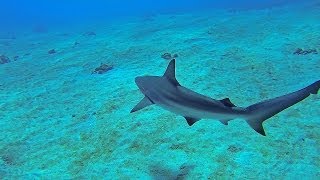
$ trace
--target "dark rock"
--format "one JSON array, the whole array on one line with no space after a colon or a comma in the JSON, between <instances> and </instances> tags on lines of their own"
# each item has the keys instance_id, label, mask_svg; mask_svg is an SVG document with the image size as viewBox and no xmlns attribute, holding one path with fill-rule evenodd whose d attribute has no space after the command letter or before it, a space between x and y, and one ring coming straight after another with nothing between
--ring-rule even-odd
<instances>
[{"instance_id":1,"label":"dark rock","mask_svg":"<svg viewBox=\"0 0 320 180\"><path fill-rule=\"evenodd\" d=\"M163 53L165 54L161 55L162 58L167 60L171 60L172 58L171 54L169 53Z\"/></svg>"},{"instance_id":2,"label":"dark rock","mask_svg":"<svg viewBox=\"0 0 320 180\"><path fill-rule=\"evenodd\" d=\"M95 68L95 70L91 73L94 74L103 74L107 72L108 71L113 69L113 66L111 65L109 65L102 63L101 64L99 67Z\"/></svg>"},{"instance_id":3,"label":"dark rock","mask_svg":"<svg viewBox=\"0 0 320 180\"><path fill-rule=\"evenodd\" d=\"M296 49L296 51L292 54L300 54L304 51L300 48Z\"/></svg>"},{"instance_id":4,"label":"dark rock","mask_svg":"<svg viewBox=\"0 0 320 180\"><path fill-rule=\"evenodd\" d=\"M1 55L0 58L0 64L5 64L10 62L10 60L7 56Z\"/></svg>"},{"instance_id":5,"label":"dark rock","mask_svg":"<svg viewBox=\"0 0 320 180\"><path fill-rule=\"evenodd\" d=\"M16 61L19 59L19 56L14 56L13 60Z\"/></svg>"},{"instance_id":6,"label":"dark rock","mask_svg":"<svg viewBox=\"0 0 320 180\"><path fill-rule=\"evenodd\" d=\"M177 54L171 55L171 53L165 53L161 55L162 58L167 60L171 60L176 58L179 56Z\"/></svg>"},{"instance_id":7,"label":"dark rock","mask_svg":"<svg viewBox=\"0 0 320 180\"><path fill-rule=\"evenodd\" d=\"M313 54L318 54L317 50L315 49L308 49L310 50L306 50L305 53L308 54L312 53Z\"/></svg>"},{"instance_id":8,"label":"dark rock","mask_svg":"<svg viewBox=\"0 0 320 180\"><path fill-rule=\"evenodd\" d=\"M54 49L52 49L48 51L48 54L52 54L56 53L56 50Z\"/></svg>"},{"instance_id":9,"label":"dark rock","mask_svg":"<svg viewBox=\"0 0 320 180\"><path fill-rule=\"evenodd\" d=\"M301 48L299 48L297 49L296 50L293 54L300 55L315 54L319 54L318 53L316 49L308 49L304 50Z\"/></svg>"},{"instance_id":10,"label":"dark rock","mask_svg":"<svg viewBox=\"0 0 320 180\"><path fill-rule=\"evenodd\" d=\"M76 41L76 43L75 41L73 45L72 48L76 48L80 43Z\"/></svg>"},{"instance_id":11,"label":"dark rock","mask_svg":"<svg viewBox=\"0 0 320 180\"><path fill-rule=\"evenodd\" d=\"M96 36L96 33L92 31L87 31L89 32L85 32L84 35L85 36Z\"/></svg>"}]
</instances>

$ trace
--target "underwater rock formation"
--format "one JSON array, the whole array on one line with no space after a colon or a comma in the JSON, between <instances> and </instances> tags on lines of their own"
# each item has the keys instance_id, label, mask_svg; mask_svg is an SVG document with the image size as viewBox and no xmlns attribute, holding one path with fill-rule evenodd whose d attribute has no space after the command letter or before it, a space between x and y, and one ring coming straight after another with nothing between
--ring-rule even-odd
<instances>
[{"instance_id":1,"label":"underwater rock formation","mask_svg":"<svg viewBox=\"0 0 320 180\"><path fill-rule=\"evenodd\" d=\"M7 56L3 55L1 55L0 58L0 64L5 64L10 62L10 60Z\"/></svg>"},{"instance_id":2,"label":"underwater rock formation","mask_svg":"<svg viewBox=\"0 0 320 180\"><path fill-rule=\"evenodd\" d=\"M171 55L171 53L165 53L161 55L161 58L168 60L170 60L174 59L178 57L178 55L176 54Z\"/></svg>"},{"instance_id":3,"label":"underwater rock formation","mask_svg":"<svg viewBox=\"0 0 320 180\"><path fill-rule=\"evenodd\" d=\"M52 54L56 53L56 50L54 49L52 49L48 51L48 54Z\"/></svg>"},{"instance_id":4,"label":"underwater rock formation","mask_svg":"<svg viewBox=\"0 0 320 180\"><path fill-rule=\"evenodd\" d=\"M297 49L296 50L293 54L300 55L315 54L319 54L318 53L316 49L308 49L304 50L301 48L299 48Z\"/></svg>"},{"instance_id":5,"label":"underwater rock formation","mask_svg":"<svg viewBox=\"0 0 320 180\"><path fill-rule=\"evenodd\" d=\"M101 64L99 67L95 68L95 70L91 73L94 74L103 74L112 69L113 69L113 66L111 65L106 64L102 63Z\"/></svg>"}]
</instances>

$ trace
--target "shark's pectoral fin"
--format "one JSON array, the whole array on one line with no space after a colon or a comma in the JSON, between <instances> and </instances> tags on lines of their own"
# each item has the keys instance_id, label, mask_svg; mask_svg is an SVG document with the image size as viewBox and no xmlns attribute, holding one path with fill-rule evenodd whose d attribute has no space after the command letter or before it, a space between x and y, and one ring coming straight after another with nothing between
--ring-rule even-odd
<instances>
[{"instance_id":1,"label":"shark's pectoral fin","mask_svg":"<svg viewBox=\"0 0 320 180\"><path fill-rule=\"evenodd\" d=\"M129 112L131 113L135 112L144 108L150 105L154 104L149 98L145 96L131 111Z\"/></svg>"},{"instance_id":2,"label":"shark's pectoral fin","mask_svg":"<svg viewBox=\"0 0 320 180\"><path fill-rule=\"evenodd\" d=\"M219 101L225 105L225 106L230 107L236 107L230 100L229 98L226 98Z\"/></svg>"},{"instance_id":3,"label":"shark's pectoral fin","mask_svg":"<svg viewBox=\"0 0 320 180\"><path fill-rule=\"evenodd\" d=\"M175 59L172 59L169 64L166 70L166 71L163 76L167 78L169 81L177 86L180 86L179 82L176 80L175 71Z\"/></svg>"},{"instance_id":4,"label":"shark's pectoral fin","mask_svg":"<svg viewBox=\"0 0 320 180\"><path fill-rule=\"evenodd\" d=\"M193 118L189 117L185 117L186 120L189 126L191 126L196 122L200 120L200 119Z\"/></svg>"}]
</instances>

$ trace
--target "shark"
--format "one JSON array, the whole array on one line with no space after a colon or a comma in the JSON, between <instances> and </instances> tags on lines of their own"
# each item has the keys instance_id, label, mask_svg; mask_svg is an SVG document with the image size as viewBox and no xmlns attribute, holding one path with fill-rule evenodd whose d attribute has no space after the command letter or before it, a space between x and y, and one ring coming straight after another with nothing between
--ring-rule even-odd
<instances>
[{"instance_id":1,"label":"shark","mask_svg":"<svg viewBox=\"0 0 320 180\"><path fill-rule=\"evenodd\" d=\"M317 94L320 87L320 80L317 81L299 90L274 98L265 100L246 107L242 107L236 106L229 98L219 99L221 100L214 99L191 90L183 86L177 81L175 72L176 60L172 58L163 76L139 76L135 78L135 82L139 89L145 97L129 112L132 113L154 104L185 118L189 126L191 126L201 119L215 119L227 126L229 121L240 118L245 120L249 125L253 129L261 135L266 136L262 123L271 117L303 100L312 94Z\"/></svg>"}]
</instances>

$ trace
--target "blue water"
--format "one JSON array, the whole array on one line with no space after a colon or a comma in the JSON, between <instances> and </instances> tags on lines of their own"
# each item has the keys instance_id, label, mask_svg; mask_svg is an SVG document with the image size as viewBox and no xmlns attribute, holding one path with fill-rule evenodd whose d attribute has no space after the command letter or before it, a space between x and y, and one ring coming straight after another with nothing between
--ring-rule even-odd
<instances>
[{"instance_id":1,"label":"blue water","mask_svg":"<svg viewBox=\"0 0 320 180\"><path fill-rule=\"evenodd\" d=\"M1 1L0 4L2 8L0 15L2 28L6 28L8 25L13 28L20 25L26 28L32 24L39 23L47 25L57 24L60 25L84 23L88 23L98 21L107 21L121 17L156 14L159 13L176 13L209 10L220 8L235 9L248 9L269 8L279 5L283 5L295 1L281 0L274 1L266 0L255 1L251 0L242 0L238 1L230 0L223 1L205 0L195 1L197 0L177 0L173 1L167 0L159 1L139 0L135 1L127 0L123 0L119 1L115 0L104 1L98 0L88 1L82 0L71 0L67 1L59 0L47 0L43 1L33 0L24 1L20 0L14 0L10 1Z\"/></svg>"},{"instance_id":2,"label":"blue water","mask_svg":"<svg viewBox=\"0 0 320 180\"><path fill-rule=\"evenodd\" d=\"M319 80L320 58L320 3L316 0L299 1L295 0L260 0L228 0L224 1L204 0L149 1L143 0L102 1L68 0L34 0L22 1L0 1L0 174L0 179L207 179L320 179L320 132L319 120L320 95L313 95L263 122L267 136L262 136L253 130L244 119L234 119L226 126L213 119L203 119L191 126L180 116L156 106L150 106L134 113L129 112L143 97L134 81L135 77L146 75L162 76L171 58L176 57L176 77L180 84L194 91L215 99L229 98L237 106L246 107L257 102L293 92Z\"/></svg>"}]
</instances>

